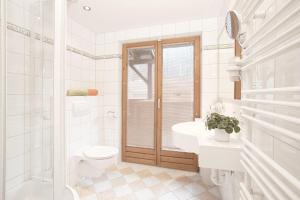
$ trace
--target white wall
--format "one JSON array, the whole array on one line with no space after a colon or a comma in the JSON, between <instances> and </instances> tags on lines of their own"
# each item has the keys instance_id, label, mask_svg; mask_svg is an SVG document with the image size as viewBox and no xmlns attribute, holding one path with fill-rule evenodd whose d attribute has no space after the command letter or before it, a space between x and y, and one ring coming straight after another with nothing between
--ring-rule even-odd
<instances>
[{"instance_id":1,"label":"white wall","mask_svg":"<svg viewBox=\"0 0 300 200\"><path fill-rule=\"evenodd\" d=\"M225 70L229 67L233 65L233 61L235 56L234 47L234 40L229 38L225 29L224 28L225 22L224 18L222 21L221 19L219 25L222 29L223 30L219 33L218 42L219 45L226 45L231 46L231 48L219 49L218 50L218 85L219 91L218 89L218 94L220 101L227 102L231 102L234 98L234 82L230 81L229 73Z\"/></svg>"},{"instance_id":2,"label":"white wall","mask_svg":"<svg viewBox=\"0 0 300 200\"><path fill-rule=\"evenodd\" d=\"M69 144L69 159L72 160L72 156L78 152L84 147L103 143L103 138L101 138L103 132L102 101L102 91L100 90L98 96L72 97L66 96L65 115L65 129ZM96 61L93 57L89 57L67 50L66 53L65 80L65 92L69 89L81 89L96 88ZM88 53L93 56L95 55L95 33L89 30L83 26L68 18L68 27L67 44L72 47L84 52ZM87 113L77 116L74 113L73 107L76 102L86 104L89 110ZM70 183L74 183L73 177L76 177L73 164L70 169Z\"/></svg>"},{"instance_id":3,"label":"white wall","mask_svg":"<svg viewBox=\"0 0 300 200\"><path fill-rule=\"evenodd\" d=\"M208 110L210 105L216 102L218 98L218 64L217 49L208 50L204 49L210 45L216 45L218 36L217 32L218 26L218 18L212 18L208 19L203 19L181 22L173 24L165 24L148 27L143 27L136 29L132 29L115 32L101 33L96 35L96 55L104 55L121 54L121 47L124 42L143 41L162 38L168 38L202 34L202 45L203 49L202 54L202 58L201 97L201 104L202 116L205 116ZM96 75L97 88L103 91L103 103L105 143L119 147L120 146L121 130L121 60L118 58L97 60L96 64L97 76ZM222 50L222 60L228 60L228 56L232 57L231 52L227 53L227 50ZM115 111L117 118L115 119L110 118L105 114L109 111ZM226 87L225 91L228 91L227 95L229 95L231 88L231 84L225 84L221 87Z\"/></svg>"}]
</instances>

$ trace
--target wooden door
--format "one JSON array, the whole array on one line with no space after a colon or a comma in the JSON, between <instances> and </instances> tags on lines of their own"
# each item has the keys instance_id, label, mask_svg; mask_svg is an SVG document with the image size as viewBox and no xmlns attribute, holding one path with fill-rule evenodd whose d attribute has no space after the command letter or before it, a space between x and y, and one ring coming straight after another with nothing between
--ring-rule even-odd
<instances>
[{"instance_id":1,"label":"wooden door","mask_svg":"<svg viewBox=\"0 0 300 200\"><path fill-rule=\"evenodd\" d=\"M190 121L197 117L200 117L200 60L201 48L200 37L196 36L138 43L124 44L123 47L122 114L122 161L154 165L185 170L194 171L198 171L198 162L197 155L190 153L182 152L172 145L171 138L172 137L171 128L172 124L184 121Z\"/></svg>"}]
</instances>

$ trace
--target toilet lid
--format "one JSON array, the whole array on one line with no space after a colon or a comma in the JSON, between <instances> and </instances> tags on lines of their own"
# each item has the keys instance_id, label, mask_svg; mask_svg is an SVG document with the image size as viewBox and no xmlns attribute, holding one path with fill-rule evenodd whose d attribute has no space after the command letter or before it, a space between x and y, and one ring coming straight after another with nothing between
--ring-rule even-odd
<instances>
[{"instance_id":1,"label":"toilet lid","mask_svg":"<svg viewBox=\"0 0 300 200\"><path fill-rule=\"evenodd\" d=\"M98 160L110 158L118 154L118 149L114 147L108 146L94 146L87 149L83 152L84 156L90 159L96 159Z\"/></svg>"}]
</instances>

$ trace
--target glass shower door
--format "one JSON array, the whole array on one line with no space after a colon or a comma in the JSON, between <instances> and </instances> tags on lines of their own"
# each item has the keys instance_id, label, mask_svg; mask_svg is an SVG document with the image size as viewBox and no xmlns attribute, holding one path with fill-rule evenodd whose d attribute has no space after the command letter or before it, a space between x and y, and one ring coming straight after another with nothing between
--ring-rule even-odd
<instances>
[{"instance_id":1,"label":"glass shower door","mask_svg":"<svg viewBox=\"0 0 300 200\"><path fill-rule=\"evenodd\" d=\"M26 1L24 0L16 1L6 0L9 13L5 26L7 33L7 48L5 49L7 56L6 71L7 83L7 90L5 94L7 100L5 117L7 121L5 131L6 135L5 162L5 200L25 200L42 199L53 200L54 189L53 180L53 109L52 101L53 95L54 43L54 1L48 0L42 0Z\"/></svg>"},{"instance_id":2,"label":"glass shower door","mask_svg":"<svg viewBox=\"0 0 300 200\"><path fill-rule=\"evenodd\" d=\"M31 16L29 26L32 33L28 39L28 50L30 53L28 57L28 65L26 75L28 78L25 83L26 96L25 101L28 106L29 114L25 116L29 122L29 130L31 134L28 136L30 144L29 149L30 153L26 155L26 159L30 160L30 175L32 180L41 181L52 182L53 176L53 65L54 56L53 53L53 37L54 39L53 14L51 11L53 8L53 4L49 1L37 1L29 6L31 10L40 10L37 12L40 17L35 16Z\"/></svg>"}]
</instances>

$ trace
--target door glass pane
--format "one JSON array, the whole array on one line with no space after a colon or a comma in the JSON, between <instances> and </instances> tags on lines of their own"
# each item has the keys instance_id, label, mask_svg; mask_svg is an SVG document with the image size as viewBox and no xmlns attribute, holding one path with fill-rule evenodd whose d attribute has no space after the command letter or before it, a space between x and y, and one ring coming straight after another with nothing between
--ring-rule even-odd
<instances>
[{"instance_id":1,"label":"door glass pane","mask_svg":"<svg viewBox=\"0 0 300 200\"><path fill-rule=\"evenodd\" d=\"M176 150L175 146L172 143L172 131L171 129L173 125L180 122L191 121L193 120L194 100L194 48L193 44L176 44L172 45L165 45L163 46L162 87L162 149L169 150Z\"/></svg>"},{"instance_id":2,"label":"door glass pane","mask_svg":"<svg viewBox=\"0 0 300 200\"><path fill-rule=\"evenodd\" d=\"M143 147L150 148L154 148L154 114L155 86L155 51L154 47L144 47L142 48L132 48L128 50L128 63L127 70L128 79L127 122L127 146Z\"/></svg>"}]
</instances>

